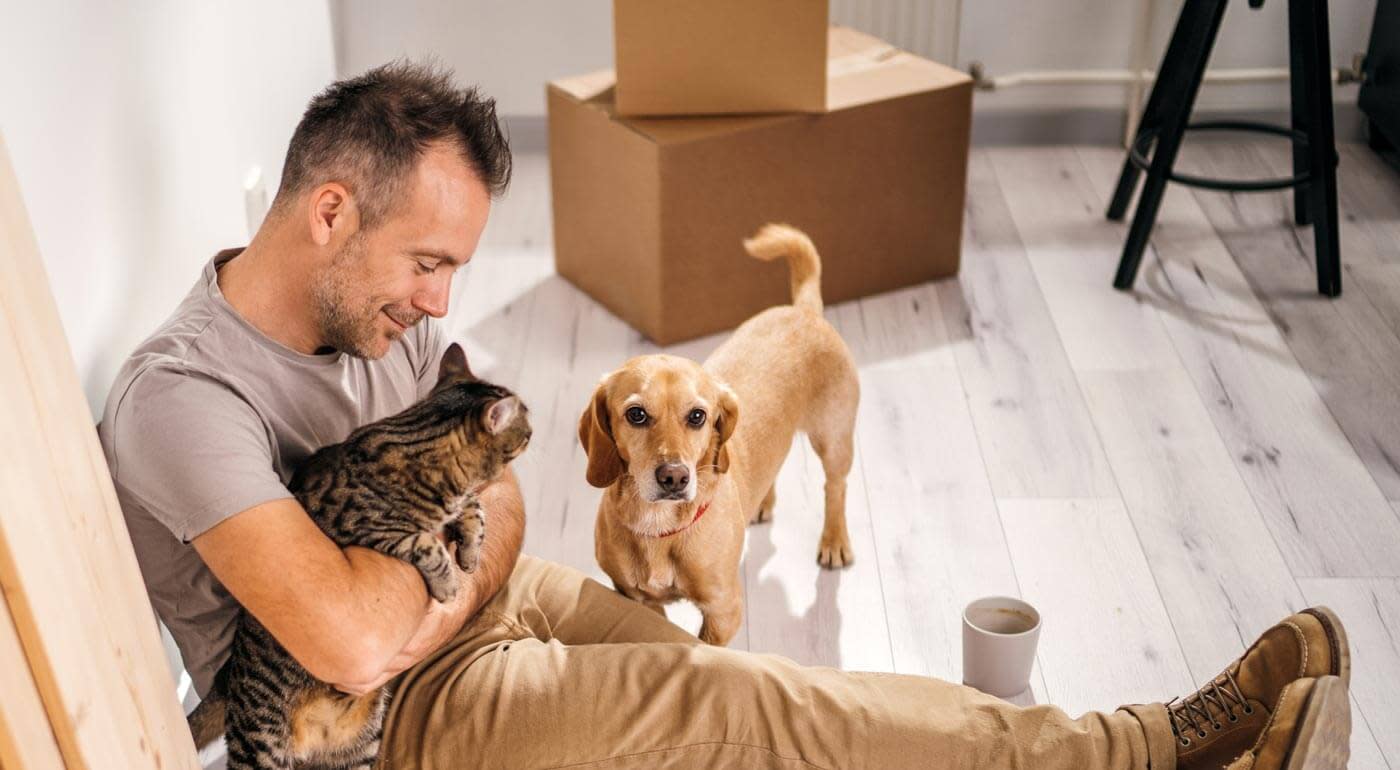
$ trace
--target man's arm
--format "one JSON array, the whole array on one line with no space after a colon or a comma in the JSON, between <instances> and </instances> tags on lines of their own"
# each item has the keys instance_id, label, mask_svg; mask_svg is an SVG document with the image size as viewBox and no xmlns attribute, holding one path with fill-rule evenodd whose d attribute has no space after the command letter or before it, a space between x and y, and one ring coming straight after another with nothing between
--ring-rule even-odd
<instances>
[{"instance_id":1,"label":"man's arm","mask_svg":"<svg viewBox=\"0 0 1400 770\"><path fill-rule=\"evenodd\" d=\"M463 590L449 606L434 607L418 570L404 562L368 549L353 547L342 549L322 533L293 498L260 504L227 519L193 540L195 548L217 578L314 677L350 690L381 680L392 666L408 667L452 637L504 583L516 561L523 536L523 506L515 479L509 471L481 493L488 529L478 570L463 577Z\"/></svg>"},{"instance_id":2,"label":"man's arm","mask_svg":"<svg viewBox=\"0 0 1400 770\"><path fill-rule=\"evenodd\" d=\"M368 675L408 639L412 627L426 610L427 591L416 569L406 563L366 549L339 547L318 529L296 499L282 499L260 504L228 518L192 540L195 548L217 578L313 676L324 681L354 680Z\"/></svg>"},{"instance_id":3,"label":"man's arm","mask_svg":"<svg viewBox=\"0 0 1400 770\"><path fill-rule=\"evenodd\" d=\"M477 569L471 573L460 573L461 590L451 602L443 604L432 601L414 634L377 676L365 681L342 681L333 683L340 689L353 694L361 694L374 689L416 664L456 636L463 626L496 594L509 578L518 558L523 540L525 517L523 501L514 472L508 466L502 476L480 492L480 500L487 519L486 535Z\"/></svg>"}]
</instances>

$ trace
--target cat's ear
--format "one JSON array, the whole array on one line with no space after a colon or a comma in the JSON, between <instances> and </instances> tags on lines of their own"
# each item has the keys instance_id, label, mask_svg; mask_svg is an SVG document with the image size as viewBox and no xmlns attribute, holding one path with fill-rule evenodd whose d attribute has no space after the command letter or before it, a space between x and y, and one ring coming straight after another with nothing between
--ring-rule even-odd
<instances>
[{"instance_id":1,"label":"cat's ear","mask_svg":"<svg viewBox=\"0 0 1400 770\"><path fill-rule=\"evenodd\" d=\"M483 417L484 428L492 435L499 435L513 422L519 412L521 405L519 399L514 396L508 396L491 404Z\"/></svg>"},{"instance_id":2,"label":"cat's ear","mask_svg":"<svg viewBox=\"0 0 1400 770\"><path fill-rule=\"evenodd\" d=\"M454 342L449 345L440 362L438 380L439 384L450 378L458 378L475 379L468 366L465 353L461 346Z\"/></svg>"},{"instance_id":3,"label":"cat's ear","mask_svg":"<svg viewBox=\"0 0 1400 770\"><path fill-rule=\"evenodd\" d=\"M622 474L625 466L613 436L607 402L607 380L605 379L597 388L588 406L581 415L578 431L580 440L588 459L586 477L589 484L598 488L610 487Z\"/></svg>"}]
</instances>

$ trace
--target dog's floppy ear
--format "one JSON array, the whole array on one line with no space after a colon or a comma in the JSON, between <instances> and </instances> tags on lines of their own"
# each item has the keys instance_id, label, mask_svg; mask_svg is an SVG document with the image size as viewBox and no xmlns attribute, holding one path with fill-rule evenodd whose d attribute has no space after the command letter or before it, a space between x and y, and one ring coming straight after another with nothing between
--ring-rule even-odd
<instances>
[{"instance_id":1,"label":"dog's floppy ear","mask_svg":"<svg viewBox=\"0 0 1400 770\"><path fill-rule=\"evenodd\" d=\"M718 404L718 412L715 417L715 430L718 437L716 465L718 474L727 472L729 465L729 457L726 444L733 433L739 417L739 410L737 398L733 392L726 386L721 386Z\"/></svg>"},{"instance_id":2,"label":"dog's floppy ear","mask_svg":"<svg viewBox=\"0 0 1400 770\"><path fill-rule=\"evenodd\" d=\"M623 473L624 465L613 436L607 404L607 379L596 388L589 405L582 413L579 424L579 438L588 458L586 477L589 484L598 488L606 488L613 484Z\"/></svg>"}]
</instances>

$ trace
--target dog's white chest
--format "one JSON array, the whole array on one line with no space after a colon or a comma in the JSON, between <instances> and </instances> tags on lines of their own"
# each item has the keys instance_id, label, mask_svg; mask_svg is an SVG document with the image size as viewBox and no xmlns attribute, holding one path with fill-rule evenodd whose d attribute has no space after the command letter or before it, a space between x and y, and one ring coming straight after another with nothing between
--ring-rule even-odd
<instances>
[{"instance_id":1,"label":"dog's white chest","mask_svg":"<svg viewBox=\"0 0 1400 770\"><path fill-rule=\"evenodd\" d=\"M676 583L677 575L673 564L668 560L659 560L655 563L638 565L632 576L637 591L653 601L669 601L680 597Z\"/></svg>"},{"instance_id":2,"label":"dog's white chest","mask_svg":"<svg viewBox=\"0 0 1400 770\"><path fill-rule=\"evenodd\" d=\"M675 586L675 571L672 564L653 564L643 586L650 592L657 594L668 594L672 592Z\"/></svg>"}]
</instances>

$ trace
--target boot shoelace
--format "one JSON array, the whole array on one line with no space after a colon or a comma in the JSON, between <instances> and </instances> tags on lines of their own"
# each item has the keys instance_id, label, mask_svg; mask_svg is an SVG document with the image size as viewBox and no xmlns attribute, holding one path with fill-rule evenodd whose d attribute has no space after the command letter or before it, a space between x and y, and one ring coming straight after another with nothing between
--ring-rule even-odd
<instances>
[{"instance_id":1,"label":"boot shoelace","mask_svg":"<svg viewBox=\"0 0 1400 770\"><path fill-rule=\"evenodd\" d=\"M1240 719L1234 712L1234 706L1239 705L1243 714L1252 714L1254 710L1241 693L1232 673L1227 670L1223 675L1228 688L1221 689L1221 677L1216 678L1195 693L1183 699L1174 698L1166 704L1172 723L1172 731L1183 747L1189 747L1191 743L1187 728L1202 740L1208 736L1203 726L1208 723L1216 732L1224 728L1216 716L1223 713L1232 724ZM1212 712L1212 704L1216 710Z\"/></svg>"}]
</instances>

